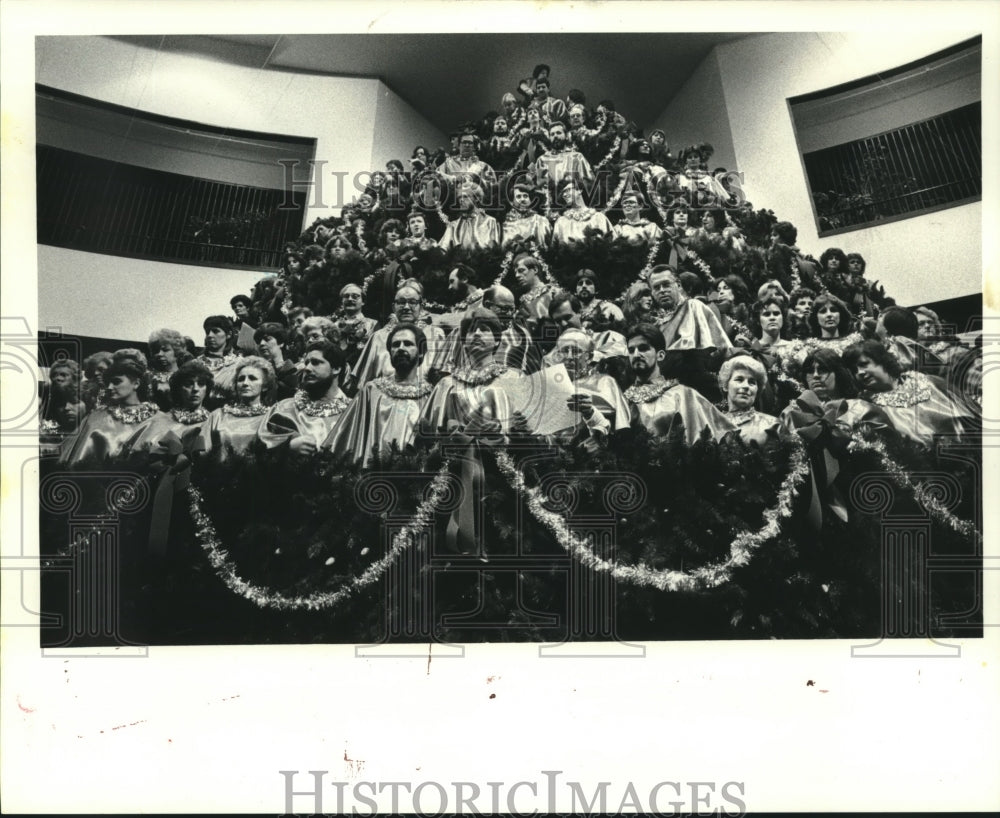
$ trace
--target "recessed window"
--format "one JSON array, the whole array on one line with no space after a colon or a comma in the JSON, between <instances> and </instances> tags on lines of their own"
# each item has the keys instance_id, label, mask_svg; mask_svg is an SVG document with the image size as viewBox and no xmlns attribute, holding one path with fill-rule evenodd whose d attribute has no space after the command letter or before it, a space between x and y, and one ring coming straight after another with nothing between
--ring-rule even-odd
<instances>
[{"instance_id":1,"label":"recessed window","mask_svg":"<svg viewBox=\"0 0 1000 818\"><path fill-rule=\"evenodd\" d=\"M39 243L113 255L231 268L277 268L283 243L297 238L301 233L307 194L302 190L285 190L283 159L304 164L314 156L314 139L220 129L152 115L41 87L37 91L37 218ZM302 169L296 168L296 180L304 176Z\"/></svg>"},{"instance_id":2,"label":"recessed window","mask_svg":"<svg viewBox=\"0 0 1000 818\"><path fill-rule=\"evenodd\" d=\"M981 38L976 39L888 73L790 100L790 107L815 212L820 237L874 226L980 200L982 187L981 112Z\"/></svg>"}]
</instances>

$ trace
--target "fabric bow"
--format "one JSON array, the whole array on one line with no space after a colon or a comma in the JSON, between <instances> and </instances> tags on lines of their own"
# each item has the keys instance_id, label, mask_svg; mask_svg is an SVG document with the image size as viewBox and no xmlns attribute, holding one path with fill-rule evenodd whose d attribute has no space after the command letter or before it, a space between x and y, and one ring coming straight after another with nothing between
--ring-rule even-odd
<instances>
[{"instance_id":1,"label":"fabric bow","mask_svg":"<svg viewBox=\"0 0 1000 818\"><path fill-rule=\"evenodd\" d=\"M809 521L815 529L821 528L824 507L843 521L847 522L847 510L839 491L833 484L839 474L840 468L837 458L845 453L851 438L850 430L838 422L839 417L847 410L846 400L822 402L811 390L807 390L791 404L787 412L787 418L809 450L811 469L812 493L809 512Z\"/></svg>"}]
</instances>

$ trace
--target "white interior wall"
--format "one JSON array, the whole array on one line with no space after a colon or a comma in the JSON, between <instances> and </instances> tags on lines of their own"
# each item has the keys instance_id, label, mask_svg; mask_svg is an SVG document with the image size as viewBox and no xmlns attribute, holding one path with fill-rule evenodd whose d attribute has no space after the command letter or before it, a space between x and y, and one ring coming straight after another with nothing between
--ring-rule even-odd
<instances>
[{"instance_id":1,"label":"white interior wall","mask_svg":"<svg viewBox=\"0 0 1000 818\"><path fill-rule=\"evenodd\" d=\"M670 101L665 109L645 131L647 135L657 128L662 129L674 154L687 145L705 142L711 143L715 151L709 162L710 167L725 167L730 170L739 170L733 144L733 137L721 75L715 48L696 69L682 88Z\"/></svg>"},{"instance_id":2,"label":"white interior wall","mask_svg":"<svg viewBox=\"0 0 1000 818\"><path fill-rule=\"evenodd\" d=\"M795 138L787 99L851 81L922 58L972 37L976 32L941 31L913 33L887 41L884 32L764 34L720 45L716 51L732 134L737 167L744 173L744 189L757 207L765 207L798 226L798 246L818 257L824 249L834 246L864 254L871 276L878 279L902 305L945 299L982 292L982 210L980 202L824 239L819 239L811 199Z\"/></svg>"},{"instance_id":3,"label":"white interior wall","mask_svg":"<svg viewBox=\"0 0 1000 818\"><path fill-rule=\"evenodd\" d=\"M378 80L331 77L251 68L186 54L164 53L111 38L66 36L36 38L36 81L41 84L115 104L210 125L315 138L317 167L305 221L338 213L342 203L354 197L353 181L394 156L405 160L417 141L438 145L444 136ZM199 340L202 320L208 313L229 313L228 300L234 293L247 292L263 273L130 259L39 245L39 327L59 327L63 332L144 340L152 328L172 327ZM297 171L296 180L311 178L308 168Z\"/></svg>"}]
</instances>

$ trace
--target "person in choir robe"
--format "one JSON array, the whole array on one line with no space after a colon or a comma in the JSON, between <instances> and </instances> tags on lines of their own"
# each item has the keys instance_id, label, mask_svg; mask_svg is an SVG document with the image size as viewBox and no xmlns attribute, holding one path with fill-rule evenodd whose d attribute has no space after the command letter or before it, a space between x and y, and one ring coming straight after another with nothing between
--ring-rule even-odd
<instances>
[{"instance_id":1,"label":"person in choir robe","mask_svg":"<svg viewBox=\"0 0 1000 818\"><path fill-rule=\"evenodd\" d=\"M375 319L365 315L362 311L365 302L362 288L356 284L350 283L342 287L339 293L341 308L332 318L339 331L341 346L345 353L349 367L354 365L368 340L376 329L378 323Z\"/></svg>"},{"instance_id":2,"label":"person in choir robe","mask_svg":"<svg viewBox=\"0 0 1000 818\"><path fill-rule=\"evenodd\" d=\"M478 157L479 140L473 133L463 133L459 139L459 152L457 156L448 156L438 172L453 184L459 186L468 183L490 186L496 183L496 176L492 167Z\"/></svg>"},{"instance_id":3,"label":"person in choir robe","mask_svg":"<svg viewBox=\"0 0 1000 818\"><path fill-rule=\"evenodd\" d=\"M82 399L88 412L105 407L106 384L105 375L113 360L113 354L109 351L99 351L84 359L83 366L85 378L80 390Z\"/></svg>"},{"instance_id":4,"label":"person in choir robe","mask_svg":"<svg viewBox=\"0 0 1000 818\"><path fill-rule=\"evenodd\" d=\"M496 219L484 212L481 207L484 196L483 189L476 184L465 184L458 189L457 200L460 215L449 222L438 245L446 252L459 247L466 250L489 249L500 244L500 228Z\"/></svg>"},{"instance_id":5,"label":"person in choir robe","mask_svg":"<svg viewBox=\"0 0 1000 818\"><path fill-rule=\"evenodd\" d=\"M681 286L676 271L668 265L660 264L652 269L648 279L653 298L659 310L656 321L664 335L667 350L717 349L728 350L732 346L719 320L706 304L696 299L689 298Z\"/></svg>"},{"instance_id":6,"label":"person in choir robe","mask_svg":"<svg viewBox=\"0 0 1000 818\"><path fill-rule=\"evenodd\" d=\"M522 243L533 241L539 249L547 248L553 227L548 219L532 210L532 187L524 183L516 183L511 190L512 209L508 212L503 225L503 246L507 247L514 242Z\"/></svg>"},{"instance_id":7,"label":"person in choir robe","mask_svg":"<svg viewBox=\"0 0 1000 818\"><path fill-rule=\"evenodd\" d=\"M271 361L260 356L247 356L240 361L236 368L235 381L236 400L213 411L206 424L204 433L206 445L217 460L224 460L233 455L245 455L258 445L260 428L270 403L269 396L274 394L276 373ZM257 332L266 329L266 323Z\"/></svg>"},{"instance_id":8,"label":"person in choir robe","mask_svg":"<svg viewBox=\"0 0 1000 818\"><path fill-rule=\"evenodd\" d=\"M414 247L421 250L427 250L438 245L437 241L431 238L427 234L427 226L426 217L423 212L415 210L410 213L407 218L407 224L409 236L403 240L403 244L404 250L410 247Z\"/></svg>"},{"instance_id":9,"label":"person in choir robe","mask_svg":"<svg viewBox=\"0 0 1000 818\"><path fill-rule=\"evenodd\" d=\"M476 274L474 270L465 264L457 264L451 269L448 279L448 288L449 296L454 300L451 308L453 312L465 313L481 304L483 291L473 283Z\"/></svg>"},{"instance_id":10,"label":"person in choir robe","mask_svg":"<svg viewBox=\"0 0 1000 818\"><path fill-rule=\"evenodd\" d=\"M502 327L501 340L494 357L500 363L513 370L528 374L538 371L541 365L541 355L523 318L517 312L514 294L507 288L501 285L494 285L484 291L482 307L491 311L498 317Z\"/></svg>"},{"instance_id":11,"label":"person in choir robe","mask_svg":"<svg viewBox=\"0 0 1000 818\"><path fill-rule=\"evenodd\" d=\"M570 409L580 412L582 421L592 436L605 437L611 432L629 428L631 424L631 408L612 375L598 373L594 368L593 361L595 346L594 336L578 328L568 328L560 335L556 343L553 363L563 363L574 385L582 390L569 399Z\"/></svg>"},{"instance_id":12,"label":"person in choir robe","mask_svg":"<svg viewBox=\"0 0 1000 818\"><path fill-rule=\"evenodd\" d=\"M203 405L213 385L213 374L198 360L191 360L181 365L170 377L171 408L155 415L127 444L130 453L150 453L169 433L183 440L190 435L203 440L204 425L210 415Z\"/></svg>"},{"instance_id":13,"label":"person in choir robe","mask_svg":"<svg viewBox=\"0 0 1000 818\"><path fill-rule=\"evenodd\" d=\"M549 305L556 291L553 285L544 282L540 277L542 272L541 262L529 253L523 253L514 258L514 272L520 293L518 300L519 304L519 313L523 318L529 330L534 333L541 322L548 318Z\"/></svg>"},{"instance_id":14,"label":"person in choir robe","mask_svg":"<svg viewBox=\"0 0 1000 818\"><path fill-rule=\"evenodd\" d=\"M235 365L239 359L233 347L233 322L226 315L207 316L203 323L205 333L204 352L196 358L212 372L214 377L213 387L207 402L208 408L214 408L232 397L232 382Z\"/></svg>"},{"instance_id":15,"label":"person in choir robe","mask_svg":"<svg viewBox=\"0 0 1000 818\"><path fill-rule=\"evenodd\" d=\"M853 373L861 391L861 398L881 408L888 417L893 427L899 433L932 450L937 436L945 436L954 442L975 432L978 422L972 413L938 387L930 377L918 371L904 372L897 358L880 341L868 340L848 347L843 354L843 362Z\"/></svg>"},{"instance_id":16,"label":"person in choir robe","mask_svg":"<svg viewBox=\"0 0 1000 818\"><path fill-rule=\"evenodd\" d=\"M421 435L432 438L457 429L464 429L474 418L509 419L511 414L504 405L503 390L492 390L487 396L486 389L499 379L518 377L519 373L497 362L495 356L504 329L495 314L488 310L480 308L463 318L459 327L459 335L468 364L455 369L436 384L429 397L420 419Z\"/></svg>"},{"instance_id":17,"label":"person in choir robe","mask_svg":"<svg viewBox=\"0 0 1000 818\"><path fill-rule=\"evenodd\" d=\"M614 238L622 238L630 244L637 245L641 244L650 247L659 239L663 232L660 227L653 222L641 216L642 204L641 196L638 192L628 191L622 194L620 201L624 217L613 227L612 234Z\"/></svg>"},{"instance_id":18,"label":"person in choir robe","mask_svg":"<svg viewBox=\"0 0 1000 818\"><path fill-rule=\"evenodd\" d=\"M389 333L387 342L393 373L368 382L323 444L323 448L331 450L336 455L367 468L376 457L383 457L395 446L403 450L414 442L416 426L432 389L431 384L420 375L420 365L427 352L427 342L423 331L414 323L397 323Z\"/></svg>"},{"instance_id":19,"label":"person in choir robe","mask_svg":"<svg viewBox=\"0 0 1000 818\"><path fill-rule=\"evenodd\" d=\"M550 86L548 77L540 77L535 79L534 96L528 107L538 111L544 123L549 124L562 123L566 116L566 106L564 101L558 98L554 98L549 95Z\"/></svg>"},{"instance_id":20,"label":"person in choir robe","mask_svg":"<svg viewBox=\"0 0 1000 818\"><path fill-rule=\"evenodd\" d=\"M76 432L88 410L80 394L80 369L76 361L65 359L54 362L48 369L48 382L42 385L40 397L40 433L56 435Z\"/></svg>"},{"instance_id":21,"label":"person in choir robe","mask_svg":"<svg viewBox=\"0 0 1000 818\"><path fill-rule=\"evenodd\" d=\"M632 405L632 422L659 436L667 436L677 420L683 422L685 439L688 445L693 445L707 426L717 440L735 429L735 425L710 402L695 390L681 384L674 378L666 379L661 370L665 357L666 343L662 332L654 324L638 324L626 332L628 354L635 381L623 394Z\"/></svg>"},{"instance_id":22,"label":"person in choir robe","mask_svg":"<svg viewBox=\"0 0 1000 818\"><path fill-rule=\"evenodd\" d=\"M339 388L339 376L345 365L345 356L340 347L325 340L308 344L302 360L301 388L293 397L277 402L266 414L259 430L259 438L268 449L286 449L293 457L302 458L313 455L327 438L335 424L339 422L350 402Z\"/></svg>"},{"instance_id":23,"label":"person in choir robe","mask_svg":"<svg viewBox=\"0 0 1000 818\"><path fill-rule=\"evenodd\" d=\"M605 215L584 205L582 189L579 182L573 179L565 179L559 192L559 198L566 204L566 208L555 222L552 239L553 245L582 241L586 238L588 230L594 230L608 237L612 231L612 225Z\"/></svg>"},{"instance_id":24,"label":"person in choir robe","mask_svg":"<svg viewBox=\"0 0 1000 818\"><path fill-rule=\"evenodd\" d=\"M259 356L269 362L273 370L274 377L270 379L265 389L265 398L268 403L293 396L298 387L299 369L294 363L285 357L288 331L282 324L269 322L261 325L254 334ZM235 377L239 376L242 361L236 366ZM238 399L241 394L237 384L236 394Z\"/></svg>"},{"instance_id":25,"label":"person in choir robe","mask_svg":"<svg viewBox=\"0 0 1000 818\"><path fill-rule=\"evenodd\" d=\"M148 343L149 358L151 366L147 379L147 397L158 405L163 412L171 408L169 380L180 365L191 359L182 335L175 330L161 329L151 333Z\"/></svg>"},{"instance_id":26,"label":"person in choir robe","mask_svg":"<svg viewBox=\"0 0 1000 818\"><path fill-rule=\"evenodd\" d=\"M592 168L582 153L575 149L569 140L566 126L561 122L554 122L548 127L549 149L538 157L534 164L535 179L539 186L548 186L550 193L559 190L562 183L568 179L579 183L592 181L594 177Z\"/></svg>"},{"instance_id":27,"label":"person in choir robe","mask_svg":"<svg viewBox=\"0 0 1000 818\"><path fill-rule=\"evenodd\" d=\"M744 442L762 445L768 438L778 435L780 423L777 417L756 410L758 397L767 382L767 373L762 363L747 355L738 355L727 360L720 369L718 381L720 389L726 397L728 406L727 417L736 425Z\"/></svg>"},{"instance_id":28,"label":"person in choir robe","mask_svg":"<svg viewBox=\"0 0 1000 818\"><path fill-rule=\"evenodd\" d=\"M418 283L407 279L397 291L393 300L393 311L386 325L372 334L353 369L353 381L359 391L369 380L394 373L386 343L388 335L397 323L414 323L422 329L427 339L427 353L420 366L420 377L427 378L431 368L439 369L446 345L446 335L442 328L431 322L431 316L423 312L423 300L422 289Z\"/></svg>"},{"instance_id":29,"label":"person in choir robe","mask_svg":"<svg viewBox=\"0 0 1000 818\"><path fill-rule=\"evenodd\" d=\"M929 375L943 376L946 369L946 362L918 340L919 332L919 323L916 313L911 309L898 306L885 307L878 317L875 330L876 336L894 355L900 361L903 371L916 370Z\"/></svg>"},{"instance_id":30,"label":"person in choir robe","mask_svg":"<svg viewBox=\"0 0 1000 818\"><path fill-rule=\"evenodd\" d=\"M253 301L248 295L236 294L230 301L230 306L234 314L233 327L231 334L234 339L233 343L236 351L241 354L254 354L256 348L252 340L253 333L258 323L258 319L253 314Z\"/></svg>"},{"instance_id":31,"label":"person in choir robe","mask_svg":"<svg viewBox=\"0 0 1000 818\"><path fill-rule=\"evenodd\" d=\"M60 448L58 461L60 465L76 465L85 462L96 466L123 457L127 452L127 443L149 424L159 410L155 403L141 401L140 394L147 371L146 357L136 349L117 350L102 379L107 386L104 408L95 409L87 415L77 432L65 440Z\"/></svg>"},{"instance_id":32,"label":"person in choir robe","mask_svg":"<svg viewBox=\"0 0 1000 818\"><path fill-rule=\"evenodd\" d=\"M611 329L619 332L625 329L625 317L621 309L614 303L597 297L597 276L593 270L581 269L577 274L575 294L581 305L580 320L583 327L597 333Z\"/></svg>"}]
</instances>

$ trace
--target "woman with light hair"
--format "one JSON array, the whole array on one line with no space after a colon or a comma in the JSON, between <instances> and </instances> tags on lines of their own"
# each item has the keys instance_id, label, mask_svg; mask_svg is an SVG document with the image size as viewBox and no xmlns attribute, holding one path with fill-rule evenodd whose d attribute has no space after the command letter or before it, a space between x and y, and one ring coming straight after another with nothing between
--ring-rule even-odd
<instances>
[{"instance_id":1,"label":"woman with light hair","mask_svg":"<svg viewBox=\"0 0 1000 818\"><path fill-rule=\"evenodd\" d=\"M718 381L720 389L726 397L728 405L727 416L737 426L744 441L748 443L763 444L768 438L777 434L780 427L779 418L757 411L756 406L758 395L767 383L767 375L763 365L758 361L747 355L737 355L724 363L719 372Z\"/></svg>"},{"instance_id":2,"label":"woman with light hair","mask_svg":"<svg viewBox=\"0 0 1000 818\"><path fill-rule=\"evenodd\" d=\"M258 432L270 402L269 396L274 393L275 371L270 362L259 356L247 356L242 359L236 367L234 379L236 398L211 413L205 428L205 443L216 459L224 460L234 455L247 455L258 439Z\"/></svg>"},{"instance_id":3,"label":"woman with light hair","mask_svg":"<svg viewBox=\"0 0 1000 818\"><path fill-rule=\"evenodd\" d=\"M169 381L173 373L177 371L178 367L192 357L187 350L185 339L178 331L164 328L152 332L147 343L151 366L148 379L147 397L156 403L162 411L169 411L171 404Z\"/></svg>"}]
</instances>

